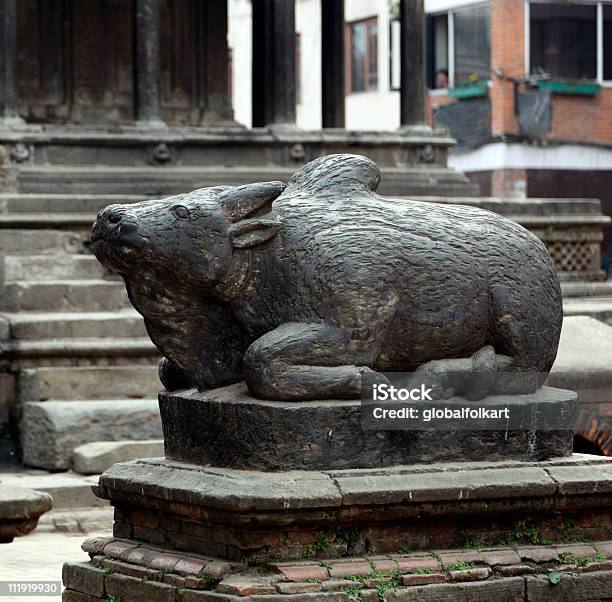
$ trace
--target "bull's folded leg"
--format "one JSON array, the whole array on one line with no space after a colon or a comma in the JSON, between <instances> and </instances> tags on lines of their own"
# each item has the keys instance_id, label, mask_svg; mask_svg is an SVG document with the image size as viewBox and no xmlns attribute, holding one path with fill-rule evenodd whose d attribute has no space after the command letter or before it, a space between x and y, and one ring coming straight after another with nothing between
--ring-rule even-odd
<instances>
[{"instance_id":1,"label":"bull's folded leg","mask_svg":"<svg viewBox=\"0 0 612 602\"><path fill-rule=\"evenodd\" d=\"M323 399L354 399L361 397L361 377L364 370L371 371L367 366L372 361L364 343L353 341L347 332L333 326L322 324L291 323L282 325L256 340L245 353L243 364L245 379L251 394L258 398L293 401Z\"/></svg>"}]
</instances>

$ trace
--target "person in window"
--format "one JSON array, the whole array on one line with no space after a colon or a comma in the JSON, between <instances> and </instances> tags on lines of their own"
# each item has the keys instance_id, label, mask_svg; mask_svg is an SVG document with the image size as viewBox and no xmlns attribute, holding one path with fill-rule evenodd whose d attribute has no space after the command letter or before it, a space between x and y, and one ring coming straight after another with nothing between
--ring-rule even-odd
<instances>
[{"instance_id":1,"label":"person in window","mask_svg":"<svg viewBox=\"0 0 612 602\"><path fill-rule=\"evenodd\" d=\"M444 69L440 69L436 71L435 78L435 82L436 88L447 88L449 80L448 74L448 70Z\"/></svg>"}]
</instances>

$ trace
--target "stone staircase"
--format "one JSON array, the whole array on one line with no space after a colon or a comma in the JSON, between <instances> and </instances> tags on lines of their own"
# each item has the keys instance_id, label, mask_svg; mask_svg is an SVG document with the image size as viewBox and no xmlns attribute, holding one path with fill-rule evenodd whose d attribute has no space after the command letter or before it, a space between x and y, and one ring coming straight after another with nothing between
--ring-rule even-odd
<instances>
[{"instance_id":1,"label":"stone staircase","mask_svg":"<svg viewBox=\"0 0 612 602\"><path fill-rule=\"evenodd\" d=\"M13 431L19 431L23 463L52 471L70 469L72 450L81 444L97 441L155 439L161 436L156 394L160 386L157 376L158 353L147 336L142 318L129 305L123 281L104 270L88 250L89 232L97 211L111 202L129 202L143 198L138 196L8 194L0 196L0 344L5 382L4 391L12 391L11 416Z\"/></svg>"}]
</instances>

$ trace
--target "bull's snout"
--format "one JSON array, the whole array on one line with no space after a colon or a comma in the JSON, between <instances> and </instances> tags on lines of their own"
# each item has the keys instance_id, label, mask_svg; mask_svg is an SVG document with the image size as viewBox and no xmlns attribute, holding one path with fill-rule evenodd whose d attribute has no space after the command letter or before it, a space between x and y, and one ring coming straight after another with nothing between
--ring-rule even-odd
<instances>
[{"instance_id":1,"label":"bull's snout","mask_svg":"<svg viewBox=\"0 0 612 602\"><path fill-rule=\"evenodd\" d=\"M100 211L93 225L92 232L92 241L114 238L118 238L122 235L127 234L136 230L138 226L138 221L136 217L130 213L124 205L111 205Z\"/></svg>"}]
</instances>

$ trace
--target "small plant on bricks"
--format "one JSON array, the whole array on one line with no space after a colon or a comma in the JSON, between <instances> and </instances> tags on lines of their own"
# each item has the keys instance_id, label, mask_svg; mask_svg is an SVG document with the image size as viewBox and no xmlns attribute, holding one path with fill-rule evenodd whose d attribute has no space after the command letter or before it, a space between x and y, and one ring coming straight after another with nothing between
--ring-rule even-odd
<instances>
[{"instance_id":1,"label":"small plant on bricks","mask_svg":"<svg viewBox=\"0 0 612 602\"><path fill-rule=\"evenodd\" d=\"M430 569L422 568L418 568L416 569L415 569L414 573L418 575L427 575L432 574L432 571Z\"/></svg>"},{"instance_id":2,"label":"small plant on bricks","mask_svg":"<svg viewBox=\"0 0 612 602\"><path fill-rule=\"evenodd\" d=\"M448 565L447 569L450 571L454 571L465 570L470 569L474 567L474 564L472 562L458 561L460 562L455 562Z\"/></svg>"},{"instance_id":3,"label":"small plant on bricks","mask_svg":"<svg viewBox=\"0 0 612 602\"><path fill-rule=\"evenodd\" d=\"M386 598L385 597L385 592L390 589L394 589L400 586L400 578L399 574L394 574L390 580L384 583L378 585L376 588L380 602L385 602Z\"/></svg>"}]
</instances>

